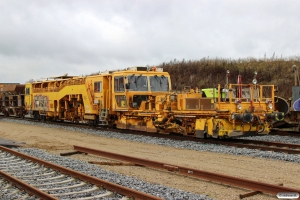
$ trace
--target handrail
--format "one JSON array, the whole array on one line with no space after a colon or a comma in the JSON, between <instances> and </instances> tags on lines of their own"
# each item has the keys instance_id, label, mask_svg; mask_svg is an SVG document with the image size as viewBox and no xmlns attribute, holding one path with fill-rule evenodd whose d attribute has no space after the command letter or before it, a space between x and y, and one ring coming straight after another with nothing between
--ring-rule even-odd
<instances>
[{"instance_id":1,"label":"handrail","mask_svg":"<svg viewBox=\"0 0 300 200\"><path fill-rule=\"evenodd\" d=\"M74 85L80 85L85 84L85 78L81 78L83 79L72 79L61 81L59 86L58 87L54 87L38 88L33 88L33 92L37 93L42 92L57 92L63 89L64 87Z\"/></svg>"}]
</instances>

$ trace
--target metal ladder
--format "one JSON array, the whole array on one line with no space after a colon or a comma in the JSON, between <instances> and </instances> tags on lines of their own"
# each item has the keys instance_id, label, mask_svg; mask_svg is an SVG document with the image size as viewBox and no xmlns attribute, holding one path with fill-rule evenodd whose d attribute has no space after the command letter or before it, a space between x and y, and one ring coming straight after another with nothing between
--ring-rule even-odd
<instances>
[{"instance_id":1,"label":"metal ladder","mask_svg":"<svg viewBox=\"0 0 300 200\"><path fill-rule=\"evenodd\" d=\"M107 117L108 115L108 109L106 108L102 109L101 110L99 120L99 124L100 126L103 125L101 126L108 125Z\"/></svg>"}]
</instances>

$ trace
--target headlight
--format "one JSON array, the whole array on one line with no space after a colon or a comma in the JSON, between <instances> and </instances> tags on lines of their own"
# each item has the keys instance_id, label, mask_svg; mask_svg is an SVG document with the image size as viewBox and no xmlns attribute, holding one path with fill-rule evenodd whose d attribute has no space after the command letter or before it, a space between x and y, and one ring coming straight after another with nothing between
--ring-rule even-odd
<instances>
[{"instance_id":1,"label":"headlight","mask_svg":"<svg viewBox=\"0 0 300 200\"><path fill-rule=\"evenodd\" d=\"M273 107L272 103L269 103L268 105L269 109L272 109Z\"/></svg>"},{"instance_id":2,"label":"headlight","mask_svg":"<svg viewBox=\"0 0 300 200\"><path fill-rule=\"evenodd\" d=\"M237 107L238 110L241 110L242 108L241 104L238 104Z\"/></svg>"},{"instance_id":3,"label":"headlight","mask_svg":"<svg viewBox=\"0 0 300 200\"><path fill-rule=\"evenodd\" d=\"M252 83L255 84L257 84L257 79L253 79Z\"/></svg>"}]
</instances>

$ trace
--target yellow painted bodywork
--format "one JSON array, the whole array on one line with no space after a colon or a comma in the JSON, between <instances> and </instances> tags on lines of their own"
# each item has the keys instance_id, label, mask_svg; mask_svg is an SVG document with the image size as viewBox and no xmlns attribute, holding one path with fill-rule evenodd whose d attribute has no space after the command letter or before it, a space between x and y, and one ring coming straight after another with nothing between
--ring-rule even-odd
<instances>
[{"instance_id":1,"label":"yellow painted bodywork","mask_svg":"<svg viewBox=\"0 0 300 200\"><path fill-rule=\"evenodd\" d=\"M87 120L93 119L99 115L99 111L102 107L106 106L105 98L108 92L108 85L105 76L91 76L89 77L76 77L40 82L27 83L25 87L25 91L28 90L31 92L25 94L25 105L28 110L34 111L47 116L49 118L53 118L63 120L69 120L73 121L78 120L84 120L85 115ZM95 92L93 86L93 81L103 81L107 87L103 87L102 92Z\"/></svg>"}]
</instances>

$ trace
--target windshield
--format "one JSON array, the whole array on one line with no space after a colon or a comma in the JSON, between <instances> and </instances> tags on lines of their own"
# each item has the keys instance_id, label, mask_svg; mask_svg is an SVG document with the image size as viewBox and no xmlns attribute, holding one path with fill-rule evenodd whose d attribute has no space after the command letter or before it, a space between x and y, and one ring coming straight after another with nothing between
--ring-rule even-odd
<instances>
[{"instance_id":1,"label":"windshield","mask_svg":"<svg viewBox=\"0 0 300 200\"><path fill-rule=\"evenodd\" d=\"M150 85L151 91L169 91L169 84L168 77L163 76L165 75L160 76L154 75L156 76L150 76Z\"/></svg>"},{"instance_id":2,"label":"windshield","mask_svg":"<svg viewBox=\"0 0 300 200\"><path fill-rule=\"evenodd\" d=\"M138 76L132 75L128 76L127 76L129 88L130 91L148 91L148 81L147 76L138 75L140 76Z\"/></svg>"}]
</instances>

